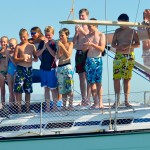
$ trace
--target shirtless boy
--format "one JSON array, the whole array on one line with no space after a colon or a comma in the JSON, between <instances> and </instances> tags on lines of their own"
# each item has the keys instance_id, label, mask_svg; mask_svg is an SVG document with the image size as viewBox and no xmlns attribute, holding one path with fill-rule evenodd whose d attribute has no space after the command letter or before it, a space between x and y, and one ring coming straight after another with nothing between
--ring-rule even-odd
<instances>
[{"instance_id":1,"label":"shirtless boy","mask_svg":"<svg viewBox=\"0 0 150 150\"><path fill-rule=\"evenodd\" d=\"M59 94L62 94L63 106L63 110L67 110L66 103L68 98L69 100L69 105L68 109L71 110L73 109L73 71L71 65L71 58L73 46L73 42L69 42L68 39L69 34L69 30L65 28L64 28L59 31L60 42L59 40L58 44L58 48L57 59L59 59L59 62L57 72L58 84L58 88Z\"/></svg>"},{"instance_id":2,"label":"shirtless boy","mask_svg":"<svg viewBox=\"0 0 150 150\"><path fill-rule=\"evenodd\" d=\"M86 37L86 42L82 45L88 47L84 49L88 49L87 57L86 62L85 69L86 67L86 72L87 80L91 87L92 97L93 95L94 104L90 107L93 108L103 108L102 95L102 59L102 52L104 51L105 47L105 36L103 33L99 32L96 25L88 25L89 33ZM91 18L90 20L96 20L95 18ZM96 90L95 88L96 85Z\"/></svg>"},{"instance_id":3,"label":"shirtless boy","mask_svg":"<svg viewBox=\"0 0 150 150\"><path fill-rule=\"evenodd\" d=\"M113 106L114 107L119 105L120 97L120 80L123 79L123 84L125 99L125 106L130 107L132 107L131 106L128 101L129 94L130 90L130 81L132 76L132 72L134 65L134 58L135 60L134 52L134 48L136 48L140 46L138 35L135 30L130 28L126 26L121 26L120 28L116 29L116 30L113 37L112 43L112 47L116 49L116 52L115 57L113 63L113 71L114 87L116 99L116 101ZM128 22L129 20L129 18L127 14L122 14L118 17L118 21L123 21Z\"/></svg>"},{"instance_id":4,"label":"shirtless boy","mask_svg":"<svg viewBox=\"0 0 150 150\"><path fill-rule=\"evenodd\" d=\"M16 46L14 53L14 61L16 62L17 66L15 81L14 88L14 92L15 92L18 109L18 112L21 112L21 109L22 93L26 92L25 93L26 111L29 112L30 108L30 93L34 92L33 91L32 86L32 62L35 61L35 63L38 59L36 55L36 49L34 45L29 43L28 40L28 33L26 29L21 29L19 33L20 38L21 42L21 43Z\"/></svg>"},{"instance_id":5,"label":"shirtless boy","mask_svg":"<svg viewBox=\"0 0 150 150\"><path fill-rule=\"evenodd\" d=\"M89 104L90 92L90 86L87 85L87 81L85 73L85 63L87 56L87 51L83 51L82 49L82 45L85 39L85 36L89 33L88 26L86 25L80 25L82 26L76 25L75 30L75 34L73 39L74 47L77 51L76 52L75 61L76 73L78 73L80 82L80 89L82 98L81 105L85 106ZM89 11L86 9L84 8L79 11L79 16L80 20L87 20L89 15Z\"/></svg>"},{"instance_id":6,"label":"shirtless boy","mask_svg":"<svg viewBox=\"0 0 150 150\"><path fill-rule=\"evenodd\" d=\"M6 54L8 43L8 38L7 36L3 36L2 38L1 36L0 42L1 46L0 53L0 81L1 95L1 102L3 106L5 103L5 82L7 71L7 63L8 65L7 60Z\"/></svg>"}]
</instances>

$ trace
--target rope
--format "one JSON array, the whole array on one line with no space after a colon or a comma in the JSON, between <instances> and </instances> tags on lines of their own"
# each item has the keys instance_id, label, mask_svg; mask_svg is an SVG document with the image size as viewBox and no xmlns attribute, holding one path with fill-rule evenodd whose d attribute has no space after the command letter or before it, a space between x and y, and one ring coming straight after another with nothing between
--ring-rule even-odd
<instances>
[{"instance_id":1,"label":"rope","mask_svg":"<svg viewBox=\"0 0 150 150\"><path fill-rule=\"evenodd\" d=\"M72 0L72 6L69 14L67 19L68 21L72 13L73 17L73 21L75 17L74 16L74 0Z\"/></svg>"},{"instance_id":2,"label":"rope","mask_svg":"<svg viewBox=\"0 0 150 150\"><path fill-rule=\"evenodd\" d=\"M130 43L129 50L127 58L126 67L125 65L125 70L126 70L129 58L129 53L130 55L132 43L135 31L134 28L135 30L135 26L133 26L133 30L131 39ZM139 9L140 4L140 0L139 0L136 13L134 24L136 24L137 17ZM123 80L122 82L122 86L119 88L122 89L124 85L124 84ZM124 93L127 94L129 93ZM124 73L125 75L125 72Z\"/></svg>"}]
</instances>

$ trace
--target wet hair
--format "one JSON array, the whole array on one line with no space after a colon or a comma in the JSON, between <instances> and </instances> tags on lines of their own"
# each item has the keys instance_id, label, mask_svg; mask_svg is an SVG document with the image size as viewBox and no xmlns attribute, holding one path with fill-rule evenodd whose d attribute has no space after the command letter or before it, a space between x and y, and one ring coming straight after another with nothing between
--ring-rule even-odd
<instances>
[{"instance_id":1,"label":"wet hair","mask_svg":"<svg viewBox=\"0 0 150 150\"><path fill-rule=\"evenodd\" d=\"M118 21L129 21L129 18L127 14L122 14L118 17Z\"/></svg>"},{"instance_id":2,"label":"wet hair","mask_svg":"<svg viewBox=\"0 0 150 150\"><path fill-rule=\"evenodd\" d=\"M85 12L88 17L89 13L88 9L84 8L82 8L81 10L80 8L79 14L80 14L84 12Z\"/></svg>"},{"instance_id":3,"label":"wet hair","mask_svg":"<svg viewBox=\"0 0 150 150\"><path fill-rule=\"evenodd\" d=\"M19 35L19 36L23 36L21 35L25 33L28 35L28 31L26 29L22 28L21 30L20 28Z\"/></svg>"},{"instance_id":4,"label":"wet hair","mask_svg":"<svg viewBox=\"0 0 150 150\"><path fill-rule=\"evenodd\" d=\"M63 32L67 35L65 36L69 36L70 33L68 29L66 28L64 28L60 30L59 33L60 34L62 34Z\"/></svg>"},{"instance_id":5,"label":"wet hair","mask_svg":"<svg viewBox=\"0 0 150 150\"><path fill-rule=\"evenodd\" d=\"M47 27L46 26L44 30L45 34L46 32L50 32L54 34L54 28L52 26L48 26Z\"/></svg>"},{"instance_id":6,"label":"wet hair","mask_svg":"<svg viewBox=\"0 0 150 150\"><path fill-rule=\"evenodd\" d=\"M36 26L34 27L32 27L30 31L31 33L33 31L39 33L39 37L40 37L44 36L40 28Z\"/></svg>"},{"instance_id":7,"label":"wet hair","mask_svg":"<svg viewBox=\"0 0 150 150\"><path fill-rule=\"evenodd\" d=\"M91 18L88 20L98 20L95 18ZM97 27L99 26L97 25L93 25Z\"/></svg>"}]
</instances>

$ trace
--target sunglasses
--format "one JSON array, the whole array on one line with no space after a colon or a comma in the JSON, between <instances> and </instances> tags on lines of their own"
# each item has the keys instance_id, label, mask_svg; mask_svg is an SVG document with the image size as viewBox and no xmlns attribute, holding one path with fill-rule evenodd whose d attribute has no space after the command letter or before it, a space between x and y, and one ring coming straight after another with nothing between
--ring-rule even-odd
<instances>
[{"instance_id":1,"label":"sunglasses","mask_svg":"<svg viewBox=\"0 0 150 150\"><path fill-rule=\"evenodd\" d=\"M59 37L64 37L64 35L60 34Z\"/></svg>"},{"instance_id":2,"label":"sunglasses","mask_svg":"<svg viewBox=\"0 0 150 150\"><path fill-rule=\"evenodd\" d=\"M11 48L14 48L14 45L13 44L9 44L10 49Z\"/></svg>"},{"instance_id":3,"label":"sunglasses","mask_svg":"<svg viewBox=\"0 0 150 150\"><path fill-rule=\"evenodd\" d=\"M38 32L31 32L31 35L34 35Z\"/></svg>"}]
</instances>

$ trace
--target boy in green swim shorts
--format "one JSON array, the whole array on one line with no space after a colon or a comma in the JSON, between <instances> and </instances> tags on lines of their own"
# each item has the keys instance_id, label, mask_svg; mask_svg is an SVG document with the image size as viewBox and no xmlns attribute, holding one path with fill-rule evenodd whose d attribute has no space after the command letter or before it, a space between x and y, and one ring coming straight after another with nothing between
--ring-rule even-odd
<instances>
[{"instance_id":1,"label":"boy in green swim shorts","mask_svg":"<svg viewBox=\"0 0 150 150\"><path fill-rule=\"evenodd\" d=\"M135 30L130 28L127 26L121 26L120 28L116 29L116 30L113 37L112 43L112 47L116 49L116 54L113 63L113 71L114 87L116 99L116 101L113 106L115 106L119 105L120 97L120 80L123 79L124 88L125 102L125 106L130 107L132 107L131 106L128 101L129 94L130 90L130 81L132 76L132 72L134 65L134 48L138 48L140 46L140 42L138 36L138 35ZM129 18L127 14L122 14L118 17L118 21L122 21L127 22L129 21Z\"/></svg>"}]
</instances>

